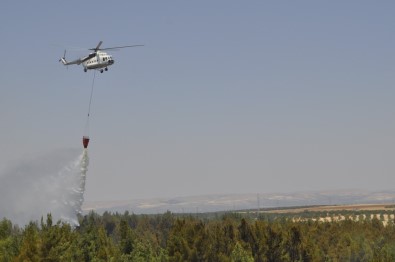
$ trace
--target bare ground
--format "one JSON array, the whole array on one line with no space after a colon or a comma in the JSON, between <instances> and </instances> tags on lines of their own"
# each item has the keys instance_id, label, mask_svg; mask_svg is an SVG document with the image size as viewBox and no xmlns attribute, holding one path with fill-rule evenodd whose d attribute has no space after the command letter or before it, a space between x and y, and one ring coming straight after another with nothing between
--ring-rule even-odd
<instances>
[{"instance_id":1,"label":"bare ground","mask_svg":"<svg viewBox=\"0 0 395 262\"><path fill-rule=\"evenodd\" d=\"M267 211L263 211L261 212L268 213L299 213L307 211L311 212L328 211L340 211L344 210L351 211L384 211L395 210L395 205L392 203L388 203L386 204L365 204L343 205L326 206L306 207L300 207L292 209L293 208L282 209L278 209Z\"/></svg>"}]
</instances>

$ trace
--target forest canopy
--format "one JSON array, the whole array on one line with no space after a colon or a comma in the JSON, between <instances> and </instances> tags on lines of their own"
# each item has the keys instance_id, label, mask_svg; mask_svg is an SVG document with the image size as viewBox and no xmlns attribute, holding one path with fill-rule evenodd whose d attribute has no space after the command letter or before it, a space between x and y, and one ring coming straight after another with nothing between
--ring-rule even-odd
<instances>
[{"instance_id":1,"label":"forest canopy","mask_svg":"<svg viewBox=\"0 0 395 262\"><path fill-rule=\"evenodd\" d=\"M93 212L79 218L81 226L73 228L68 224L59 221L54 222L50 213L39 222L31 222L22 229L5 218L0 221L0 261L395 261L395 221L388 221L385 226L375 215L372 219L356 220L350 216L341 221L323 222L318 220L308 219L296 221L288 216L265 216L253 217L236 213L228 213L217 215L203 216L167 213L155 215L137 215L126 212L122 214L105 212L101 215Z\"/></svg>"}]
</instances>

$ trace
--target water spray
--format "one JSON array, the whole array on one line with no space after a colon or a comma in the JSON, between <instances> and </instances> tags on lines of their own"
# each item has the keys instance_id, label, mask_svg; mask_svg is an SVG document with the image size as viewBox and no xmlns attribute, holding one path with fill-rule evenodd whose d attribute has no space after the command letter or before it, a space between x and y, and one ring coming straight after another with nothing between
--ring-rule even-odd
<instances>
[{"instance_id":1,"label":"water spray","mask_svg":"<svg viewBox=\"0 0 395 262\"><path fill-rule=\"evenodd\" d=\"M0 175L0 216L9 219L15 224L22 226L26 225L31 221L40 221L41 217L45 218L47 214L51 213L54 220L60 220L74 226L78 226L78 219L77 215L82 213L82 205L84 201L85 184L89 161L87 149L84 149L82 153L77 149L61 149L39 156L33 158L20 160L10 167L7 167Z\"/></svg>"}]
</instances>

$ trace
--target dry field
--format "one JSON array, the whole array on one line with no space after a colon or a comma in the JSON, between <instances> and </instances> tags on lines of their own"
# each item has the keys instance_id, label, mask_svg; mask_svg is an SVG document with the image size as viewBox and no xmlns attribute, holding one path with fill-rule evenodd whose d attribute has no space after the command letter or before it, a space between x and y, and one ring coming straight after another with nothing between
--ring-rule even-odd
<instances>
[{"instance_id":1,"label":"dry field","mask_svg":"<svg viewBox=\"0 0 395 262\"><path fill-rule=\"evenodd\" d=\"M358 204L354 205L327 206L305 207L290 209L280 209L267 211L263 211L264 213L281 214L294 214L292 221L306 221L308 218L314 221L327 222L332 222L345 220L346 218L351 219L356 221L360 221L368 219L372 219L376 218L382 222L384 226L388 225L389 221L395 221L395 204ZM297 214L306 213L308 212L329 212L326 216L317 217L312 217L306 218L304 215L303 217ZM364 212L369 213L370 214L364 214ZM355 214L353 215L353 211Z\"/></svg>"},{"instance_id":2,"label":"dry field","mask_svg":"<svg viewBox=\"0 0 395 262\"><path fill-rule=\"evenodd\" d=\"M294 208L293 210L292 208L286 209L279 209L267 211L263 211L263 212L268 213L300 213L308 211L308 212L337 211L391 211L395 211L395 206L392 202L388 204L366 204L344 205L324 206L308 207Z\"/></svg>"}]
</instances>

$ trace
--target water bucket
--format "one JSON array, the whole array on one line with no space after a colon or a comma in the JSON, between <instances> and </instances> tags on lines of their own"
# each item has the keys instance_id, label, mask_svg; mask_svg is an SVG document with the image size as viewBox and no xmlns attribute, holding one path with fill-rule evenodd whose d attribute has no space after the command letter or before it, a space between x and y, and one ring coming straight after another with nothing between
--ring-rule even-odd
<instances>
[{"instance_id":1,"label":"water bucket","mask_svg":"<svg viewBox=\"0 0 395 262\"><path fill-rule=\"evenodd\" d=\"M87 148L90 140L89 136L83 136L83 141L82 139L83 143L84 148Z\"/></svg>"}]
</instances>

